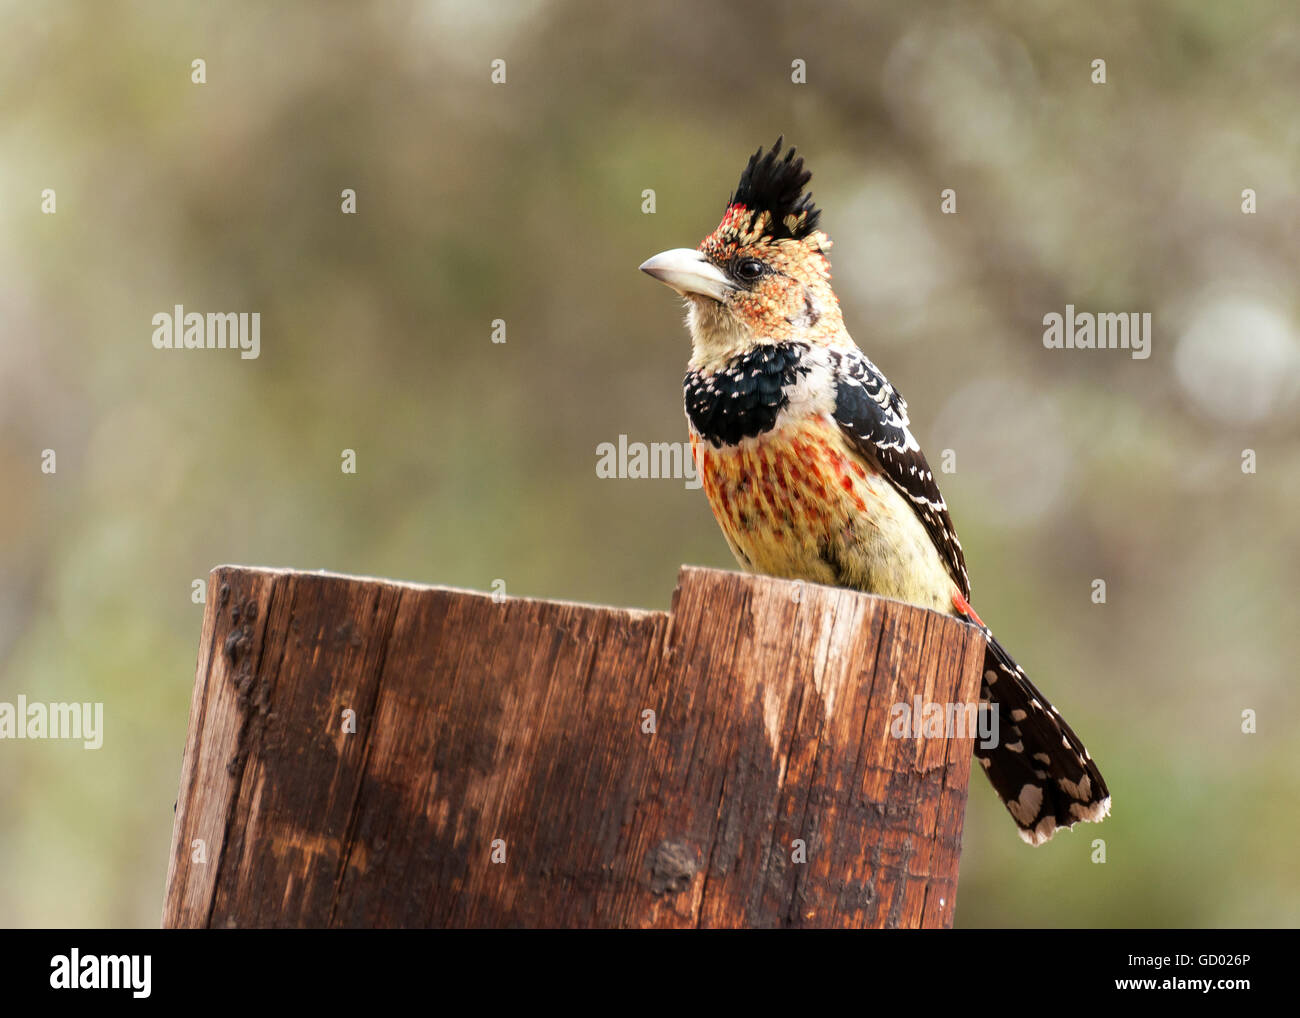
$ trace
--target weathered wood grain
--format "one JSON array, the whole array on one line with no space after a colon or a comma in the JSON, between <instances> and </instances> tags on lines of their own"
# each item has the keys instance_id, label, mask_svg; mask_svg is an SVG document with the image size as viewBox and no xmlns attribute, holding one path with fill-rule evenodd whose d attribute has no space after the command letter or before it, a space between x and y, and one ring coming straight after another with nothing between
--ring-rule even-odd
<instances>
[{"instance_id":1,"label":"weathered wood grain","mask_svg":"<svg viewBox=\"0 0 1300 1018\"><path fill-rule=\"evenodd\" d=\"M211 575L162 917L165 926L414 927L945 927L952 924L971 738L895 738L890 731L890 708L900 702L970 703L977 695L984 640L956 619L850 591L719 571L683 568L670 614L522 599L314 573L221 567Z\"/></svg>"}]
</instances>

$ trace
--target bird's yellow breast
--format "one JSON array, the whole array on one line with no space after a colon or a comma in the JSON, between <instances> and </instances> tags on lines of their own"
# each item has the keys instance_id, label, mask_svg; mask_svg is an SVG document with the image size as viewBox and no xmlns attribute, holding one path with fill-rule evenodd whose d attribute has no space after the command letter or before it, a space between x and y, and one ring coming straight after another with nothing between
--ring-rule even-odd
<instances>
[{"instance_id":1,"label":"bird's yellow breast","mask_svg":"<svg viewBox=\"0 0 1300 1018\"><path fill-rule=\"evenodd\" d=\"M888 480L846 444L836 423L824 414L810 414L732 446L715 447L691 430L692 450L705 493L734 555L744 568L768 575L850 587L950 612L954 584L920 519Z\"/></svg>"}]
</instances>

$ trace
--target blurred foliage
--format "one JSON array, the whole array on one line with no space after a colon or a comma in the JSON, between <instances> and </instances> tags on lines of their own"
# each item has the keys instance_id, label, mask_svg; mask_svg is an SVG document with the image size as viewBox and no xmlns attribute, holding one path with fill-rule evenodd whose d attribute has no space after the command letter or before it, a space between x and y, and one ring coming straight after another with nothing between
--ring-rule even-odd
<instances>
[{"instance_id":1,"label":"blurred foliage","mask_svg":"<svg viewBox=\"0 0 1300 1018\"><path fill-rule=\"evenodd\" d=\"M958 912L959 925L1294 925L1300 912L1295 606L1300 447L1297 437L1300 16L1292 3L901 3L597 5L586 3L155 3L0 4L0 464L7 485L0 507L0 696L106 702L106 745L94 753L62 743L0 743L0 925L155 925L158 919L202 607L190 603L191 582L222 561L336 570L485 589L501 577L510 593L666 608L679 562L734 567L701 495L675 480L598 480L598 442L683 440L680 385L688 344L673 297L635 270L650 253L696 243L714 226L747 154L783 132L809 159L850 331L907 396L923 447L957 454L944 487L966 547L979 609L1086 739L1114 791L1114 819L1029 850L979 776L973 777ZM180 302L189 310L261 312L262 357L152 349L151 316ZM1154 313L1153 356L1043 349L1042 316L1065 307ZM939 191L957 190L958 215L939 214ZM340 474L341 449L358 450L358 475ZM339 213L345 187L357 189L358 215ZM1108 603L1090 603L1092 578L1107 579ZM1244 708L1258 711L1258 735L1240 734ZM58 474L39 473L44 448L57 450ZM1242 449L1257 450L1258 474L1242 474ZM1241 214L1245 187L1258 191L1258 214ZM39 212L44 188L57 190L57 214ZM1107 60L1107 84L1090 83L1093 59ZM507 83L488 80L494 58L507 60ZM1107 863L1091 863L1092 838L1106 840ZM190 82L193 59L207 61L207 84ZM793 59L807 61L807 84L791 83ZM495 318L508 322L508 342L489 341ZM643 189L656 190L657 213L641 214Z\"/></svg>"}]
</instances>

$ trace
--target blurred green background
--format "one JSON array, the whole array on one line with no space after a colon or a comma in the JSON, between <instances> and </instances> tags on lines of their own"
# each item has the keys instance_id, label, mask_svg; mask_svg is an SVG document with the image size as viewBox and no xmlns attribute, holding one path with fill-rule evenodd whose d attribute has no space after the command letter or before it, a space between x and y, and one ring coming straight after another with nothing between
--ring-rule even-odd
<instances>
[{"instance_id":1,"label":"blurred green background","mask_svg":"<svg viewBox=\"0 0 1300 1018\"><path fill-rule=\"evenodd\" d=\"M980 776L971 779L958 925L1294 925L1300 915L1300 737L1297 726L1300 313L1295 284L1300 257L1300 18L1293 3L902 3L597 5L561 0L441 3L0 3L0 532L0 697L105 701L106 744L94 753L66 743L0 742L0 925L157 925L202 612L190 585L220 562L319 568L539 596L666 609L680 562L735 568L701 494L678 480L600 480L594 467L599 442L684 440L680 382L689 348L676 298L636 270L650 253L695 244L714 227L748 153L782 133L808 157L850 332L910 400L915 432L934 463L952 448L957 472L940 477L967 552L978 609L1085 738L1115 795L1112 820L1029 850ZM180 303L193 311L260 311L262 356L153 350L151 316ZM1153 313L1153 355L1043 349L1043 314L1077 309ZM957 190L958 215L939 214L941 189ZM358 450L358 474L340 473L342 449ZM357 190L357 215L340 213L341 189ZM1242 710L1258 712L1258 734L1241 734ZM1091 603L1092 579L1107 580L1108 603ZM1107 863L1091 863L1092 837L1106 839ZM1258 213L1242 214L1242 189L1256 189ZM40 473L45 448L57 450L57 474ZM1107 60L1107 84L1090 81L1095 58ZM490 82L492 60L506 60L506 84ZM56 190L57 214L41 214L44 189ZM507 343L491 343L492 320L507 322ZM1242 473L1245 448L1256 450L1258 473Z\"/></svg>"}]
</instances>

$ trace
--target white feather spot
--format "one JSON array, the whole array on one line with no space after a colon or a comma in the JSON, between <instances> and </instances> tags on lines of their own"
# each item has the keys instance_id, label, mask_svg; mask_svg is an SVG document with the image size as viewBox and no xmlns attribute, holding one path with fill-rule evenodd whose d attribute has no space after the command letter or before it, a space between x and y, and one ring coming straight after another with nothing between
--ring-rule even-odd
<instances>
[{"instance_id":1,"label":"white feather spot","mask_svg":"<svg viewBox=\"0 0 1300 1018\"><path fill-rule=\"evenodd\" d=\"M1008 810L1019 823L1026 826L1032 823L1037 816L1041 807L1043 798L1042 790L1038 785L1026 784L1021 787L1017 800L1005 802Z\"/></svg>"},{"instance_id":2,"label":"white feather spot","mask_svg":"<svg viewBox=\"0 0 1300 1018\"><path fill-rule=\"evenodd\" d=\"M1086 802L1091 799L1091 790L1090 777L1085 773L1077 784L1065 778L1058 778L1057 782L1060 787L1074 798L1082 802Z\"/></svg>"}]
</instances>

